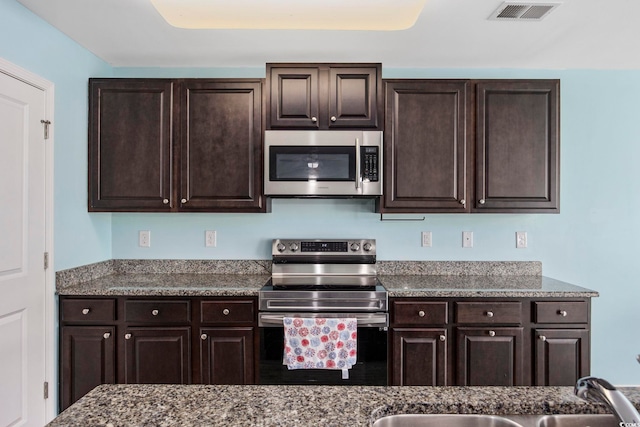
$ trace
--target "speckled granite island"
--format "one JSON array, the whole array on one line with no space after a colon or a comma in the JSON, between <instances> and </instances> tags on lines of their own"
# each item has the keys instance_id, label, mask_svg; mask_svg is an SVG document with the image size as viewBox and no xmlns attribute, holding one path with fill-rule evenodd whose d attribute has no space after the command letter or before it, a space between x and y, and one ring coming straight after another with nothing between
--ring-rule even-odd
<instances>
[{"instance_id":1,"label":"speckled granite island","mask_svg":"<svg viewBox=\"0 0 640 427\"><path fill-rule=\"evenodd\" d=\"M606 407L587 403L574 396L571 387L392 387L326 386L252 386L104 385L96 388L52 421L49 427L122 426L238 426L267 427L331 426L340 427L370 426L374 421L387 415L400 414L491 414L495 415L534 414L608 414ZM640 388L624 388L620 390L640 409Z\"/></svg>"}]
</instances>

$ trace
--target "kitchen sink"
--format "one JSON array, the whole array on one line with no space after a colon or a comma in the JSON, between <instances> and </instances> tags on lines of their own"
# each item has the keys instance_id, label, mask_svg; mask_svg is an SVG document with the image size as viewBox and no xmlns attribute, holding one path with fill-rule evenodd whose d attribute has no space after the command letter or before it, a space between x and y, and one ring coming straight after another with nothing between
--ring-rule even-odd
<instances>
[{"instance_id":1,"label":"kitchen sink","mask_svg":"<svg viewBox=\"0 0 640 427\"><path fill-rule=\"evenodd\" d=\"M400 414L383 417L373 423L373 427L503 427L618 427L619 423L614 415L588 414L562 415L511 415L505 416L469 414Z\"/></svg>"},{"instance_id":2,"label":"kitchen sink","mask_svg":"<svg viewBox=\"0 0 640 427\"><path fill-rule=\"evenodd\" d=\"M619 423L615 416L610 415L580 414L578 415L549 415L540 417L537 423L537 427L618 427Z\"/></svg>"},{"instance_id":3,"label":"kitchen sink","mask_svg":"<svg viewBox=\"0 0 640 427\"><path fill-rule=\"evenodd\" d=\"M401 414L383 417L373 423L373 427L470 427L522 427L521 425L509 419L497 416L487 415L447 414Z\"/></svg>"}]
</instances>

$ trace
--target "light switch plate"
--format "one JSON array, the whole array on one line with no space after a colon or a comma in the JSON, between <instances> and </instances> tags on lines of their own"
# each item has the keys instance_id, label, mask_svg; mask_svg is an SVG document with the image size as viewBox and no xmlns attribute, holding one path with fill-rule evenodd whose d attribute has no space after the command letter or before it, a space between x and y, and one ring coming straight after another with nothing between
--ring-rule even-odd
<instances>
[{"instance_id":1,"label":"light switch plate","mask_svg":"<svg viewBox=\"0 0 640 427\"><path fill-rule=\"evenodd\" d=\"M472 248L473 246L473 232L471 231L463 231L462 235L463 239L463 240L462 244L463 248Z\"/></svg>"}]
</instances>

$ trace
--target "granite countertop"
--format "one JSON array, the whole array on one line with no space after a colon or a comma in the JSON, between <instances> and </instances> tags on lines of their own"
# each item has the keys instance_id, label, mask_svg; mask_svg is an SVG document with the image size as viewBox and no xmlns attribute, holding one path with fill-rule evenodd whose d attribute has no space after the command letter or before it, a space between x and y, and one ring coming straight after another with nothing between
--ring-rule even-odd
<instances>
[{"instance_id":1,"label":"granite countertop","mask_svg":"<svg viewBox=\"0 0 640 427\"><path fill-rule=\"evenodd\" d=\"M588 403L574 396L572 387L414 387L338 386L258 386L154 385L102 385L93 390L49 423L49 427L102 426L266 426L370 426L375 420L385 416L401 413L450 413L507 415L522 414L540 414L609 413L605 406ZM636 407L640 407L640 388L620 388Z\"/></svg>"},{"instance_id":2,"label":"granite countertop","mask_svg":"<svg viewBox=\"0 0 640 427\"><path fill-rule=\"evenodd\" d=\"M265 260L111 260L57 273L56 286L58 295L97 296L257 296L260 289L270 278L270 262ZM380 261L378 265L379 279L392 297L598 297L598 292L542 276L540 262L450 262Z\"/></svg>"}]
</instances>

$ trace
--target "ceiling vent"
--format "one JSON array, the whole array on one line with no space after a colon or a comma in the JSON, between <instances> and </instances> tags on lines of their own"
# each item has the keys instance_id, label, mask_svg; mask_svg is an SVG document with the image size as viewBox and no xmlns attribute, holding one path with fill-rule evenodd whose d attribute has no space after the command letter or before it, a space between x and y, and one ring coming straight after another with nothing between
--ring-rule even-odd
<instances>
[{"instance_id":1,"label":"ceiling vent","mask_svg":"<svg viewBox=\"0 0 640 427\"><path fill-rule=\"evenodd\" d=\"M513 21L540 21L551 13L550 12L560 6L560 3L530 3L508 2L503 2L492 14L489 18L490 20Z\"/></svg>"}]
</instances>

